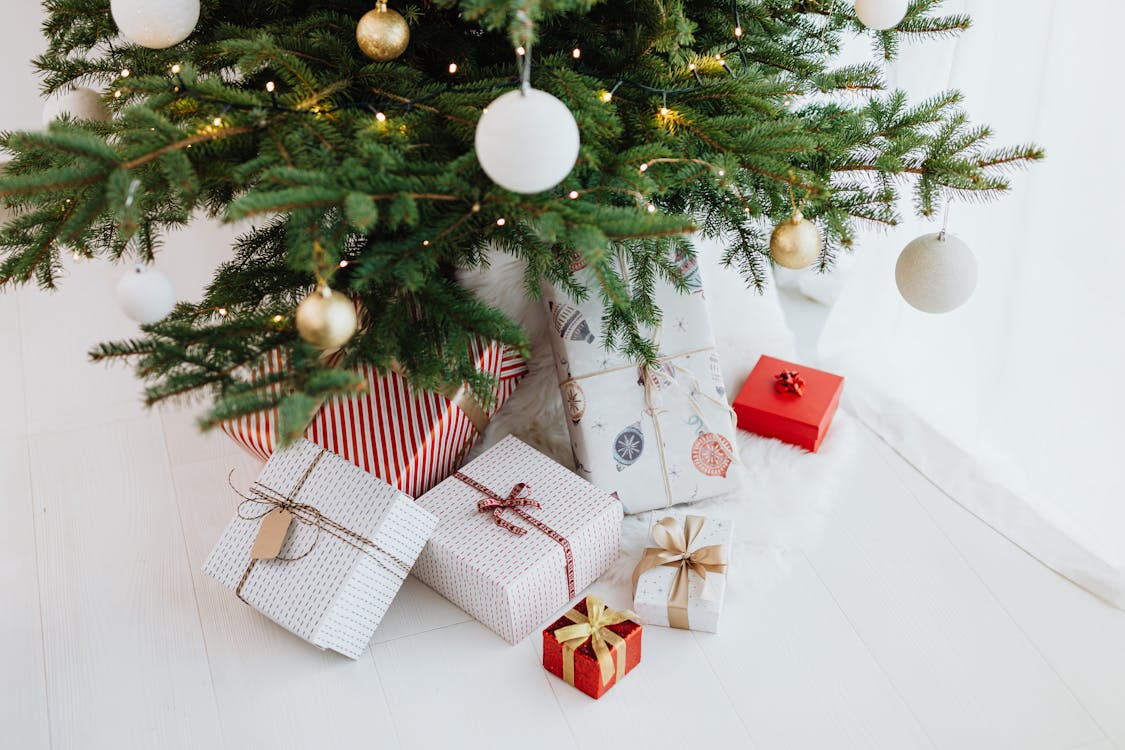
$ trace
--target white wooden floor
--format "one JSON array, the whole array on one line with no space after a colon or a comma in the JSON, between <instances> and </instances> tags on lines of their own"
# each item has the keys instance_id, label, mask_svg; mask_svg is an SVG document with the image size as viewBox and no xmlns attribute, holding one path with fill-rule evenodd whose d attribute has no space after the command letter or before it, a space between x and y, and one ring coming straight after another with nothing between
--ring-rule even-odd
<instances>
[{"instance_id":1,"label":"white wooden floor","mask_svg":"<svg viewBox=\"0 0 1125 750\"><path fill-rule=\"evenodd\" d=\"M1038 564L943 496L869 432L857 430L861 444L839 487L822 537L790 557L784 574L770 586L731 585L721 636L648 628L642 665L601 701L593 701L541 670L536 639L511 647L413 579L393 605L368 655L356 663L309 647L256 614L198 571L234 506L224 481L232 465L252 473L254 464L220 436L199 436L187 410L145 414L136 404L137 385L127 371L90 366L83 355L90 342L131 331L110 300L115 270L86 264L75 267L63 296L51 299L33 289L0 296L0 748L43 748L309 748L314 747L491 748L701 747L810 748L1125 750L1125 613L1111 609ZM210 266L179 250L166 261L178 279L199 282ZM602 591L612 602L627 602L624 588Z\"/></svg>"}]
</instances>

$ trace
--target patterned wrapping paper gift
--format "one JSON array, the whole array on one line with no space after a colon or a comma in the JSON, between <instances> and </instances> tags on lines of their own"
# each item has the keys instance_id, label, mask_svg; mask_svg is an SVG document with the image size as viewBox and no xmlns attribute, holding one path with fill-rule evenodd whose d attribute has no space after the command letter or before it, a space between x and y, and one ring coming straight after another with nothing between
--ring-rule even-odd
<instances>
[{"instance_id":1,"label":"patterned wrapping paper gift","mask_svg":"<svg viewBox=\"0 0 1125 750\"><path fill-rule=\"evenodd\" d=\"M371 637L439 520L398 490L311 442L301 440L288 448L274 453L239 505L238 510L204 565L204 572L232 590L243 601L288 630L323 649L331 649L356 660L366 649Z\"/></svg>"},{"instance_id":2,"label":"patterned wrapping paper gift","mask_svg":"<svg viewBox=\"0 0 1125 750\"><path fill-rule=\"evenodd\" d=\"M633 574L634 610L645 624L717 633L725 594L727 570L732 542L732 523L728 520L678 513L668 515L653 526L652 539L654 546L646 548Z\"/></svg>"},{"instance_id":3,"label":"patterned wrapping paper gift","mask_svg":"<svg viewBox=\"0 0 1125 750\"><path fill-rule=\"evenodd\" d=\"M367 380L367 391L357 396L330 400L317 412L304 437L336 453L415 498L455 471L491 420L527 372L526 362L519 354L498 343L476 342L471 346L480 370L497 378L492 405L486 410L479 407L465 388L444 393L417 391L398 372L380 373L366 366L360 370ZM238 443L261 459L268 459L277 443L277 413L274 409L225 422L220 427ZM267 366L267 371L278 371L285 365L281 354L276 352Z\"/></svg>"},{"instance_id":4,"label":"patterned wrapping paper gift","mask_svg":"<svg viewBox=\"0 0 1125 750\"><path fill-rule=\"evenodd\" d=\"M645 370L616 352L607 351L600 341L604 308L596 292L581 304L568 298L559 290L546 284L543 289L546 308L555 330L552 339L561 391L568 418L577 472L599 486L617 492L628 514L709 498L735 491L740 478L732 413L728 404L699 271L693 258L679 261L692 293L682 294L664 280L657 283L656 298L664 316L661 329L650 333L660 350L660 369ZM599 288L589 269L577 269L574 277L590 290Z\"/></svg>"},{"instance_id":5,"label":"patterned wrapping paper gift","mask_svg":"<svg viewBox=\"0 0 1125 750\"><path fill-rule=\"evenodd\" d=\"M510 435L417 500L420 506L440 517L439 525L415 565L414 575L512 644L517 643L538 628L601 575L618 556L622 516L621 502Z\"/></svg>"}]
</instances>

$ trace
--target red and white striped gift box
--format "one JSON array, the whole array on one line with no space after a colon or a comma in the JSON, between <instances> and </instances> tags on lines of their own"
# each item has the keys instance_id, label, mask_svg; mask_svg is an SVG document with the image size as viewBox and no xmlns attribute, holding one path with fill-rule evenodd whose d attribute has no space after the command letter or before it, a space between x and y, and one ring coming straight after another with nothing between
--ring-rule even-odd
<instances>
[{"instance_id":1,"label":"red and white striped gift box","mask_svg":"<svg viewBox=\"0 0 1125 750\"><path fill-rule=\"evenodd\" d=\"M367 392L352 397L332 399L320 408L305 434L307 439L343 457L415 498L456 471L480 435L469 414L444 394L417 390L396 372L382 374L366 366L361 371L367 380ZM482 415L489 420L513 392L528 369L521 355L498 343L479 342L472 346L478 369L497 378L493 404ZM266 461L278 445L276 409L224 422L220 428L246 449ZM283 366L282 354L277 352L266 366L275 372Z\"/></svg>"}]
</instances>

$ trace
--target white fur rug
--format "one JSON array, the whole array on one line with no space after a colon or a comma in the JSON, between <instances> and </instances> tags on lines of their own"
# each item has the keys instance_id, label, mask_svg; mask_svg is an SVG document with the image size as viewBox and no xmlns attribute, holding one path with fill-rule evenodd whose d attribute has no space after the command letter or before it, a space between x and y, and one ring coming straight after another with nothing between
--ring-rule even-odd
<instances>
[{"instance_id":1,"label":"white fur rug","mask_svg":"<svg viewBox=\"0 0 1125 750\"><path fill-rule=\"evenodd\" d=\"M733 520L738 574L727 585L768 586L785 569L789 553L814 543L823 525L840 472L851 460L856 427L849 415L840 412L816 455L776 440L738 431L738 446L745 469L745 484L738 493L690 505L691 511ZM527 298L523 284L523 264L507 255L495 254L490 268L462 276L462 282L484 299L506 311L528 331L532 342L530 373L513 396L495 418L477 452L509 434L514 434L569 467L573 461L548 335L548 322L540 304ZM735 395L761 353L793 359L793 340L772 287L764 296L747 289L735 273L716 264L721 249L714 243L700 242L697 248L728 392ZM647 541L652 522L663 516L645 513L625 518L622 541L623 555L607 576L612 583L627 580Z\"/></svg>"}]
</instances>

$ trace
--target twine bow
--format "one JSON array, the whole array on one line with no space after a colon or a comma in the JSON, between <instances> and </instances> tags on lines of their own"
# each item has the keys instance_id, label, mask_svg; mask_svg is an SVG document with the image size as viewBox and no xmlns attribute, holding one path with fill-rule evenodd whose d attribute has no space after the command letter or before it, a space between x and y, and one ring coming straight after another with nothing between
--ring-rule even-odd
<instances>
[{"instance_id":1,"label":"twine bow","mask_svg":"<svg viewBox=\"0 0 1125 750\"><path fill-rule=\"evenodd\" d=\"M626 644L624 638L611 630L609 626L640 619L632 610L615 611L607 607L599 597L590 594L585 599L587 611L585 615L574 607L564 615L574 623L554 630L553 635L563 646L563 679L570 684L574 685L574 652L589 639L599 666L601 684L605 685L615 672L612 648L617 649L616 674L618 682L624 677L626 664Z\"/></svg>"},{"instance_id":2,"label":"twine bow","mask_svg":"<svg viewBox=\"0 0 1125 750\"><path fill-rule=\"evenodd\" d=\"M249 488L250 496L239 492L232 483L233 471L228 476L228 483L233 491L242 498L237 511L239 517L250 521L263 519L271 513L280 510L290 514L296 522L315 528L316 534L308 548L299 554L287 556L278 554L270 558L285 562L297 561L310 555L320 542L322 533L326 533L366 555L400 581L405 580L411 566L362 535L351 530L326 516L314 505L296 502L296 498L326 452L322 447L317 455L303 473L288 496L260 482L254 482ZM236 596L245 603L250 604L242 597L242 590L259 559L252 557L235 590ZM246 514L243 509L250 507L248 503L266 507L261 512ZM392 563L392 568L371 551L376 550Z\"/></svg>"},{"instance_id":3,"label":"twine bow","mask_svg":"<svg viewBox=\"0 0 1125 750\"><path fill-rule=\"evenodd\" d=\"M522 536L527 533L526 529L503 518L504 511L510 510L559 544L564 553L568 598L574 598L576 589L573 552L569 540L549 526L523 510L524 507L542 508L541 504L524 493L530 491L530 486L523 482L517 483L509 493L507 497L503 497L486 486L460 471L456 471L452 476L486 496L477 502L478 512L492 511L493 523L517 536Z\"/></svg>"},{"instance_id":4,"label":"twine bow","mask_svg":"<svg viewBox=\"0 0 1125 750\"><path fill-rule=\"evenodd\" d=\"M641 574L655 567L664 566L677 568L668 600L668 620L671 628L689 629L688 609L690 574L694 571L703 582L702 598L709 601L713 596L707 577L708 573L725 573L727 569L727 548L723 545L696 546L696 541L706 522L706 518L702 516L688 515L682 525L671 517L666 517L654 525L652 535L657 547L649 547L644 550L644 555L633 571L632 586L634 598Z\"/></svg>"},{"instance_id":5,"label":"twine bow","mask_svg":"<svg viewBox=\"0 0 1125 750\"><path fill-rule=\"evenodd\" d=\"M805 381L797 370L783 370L775 375L775 389L780 393L787 393L795 395L799 397L803 395L805 388Z\"/></svg>"}]
</instances>

